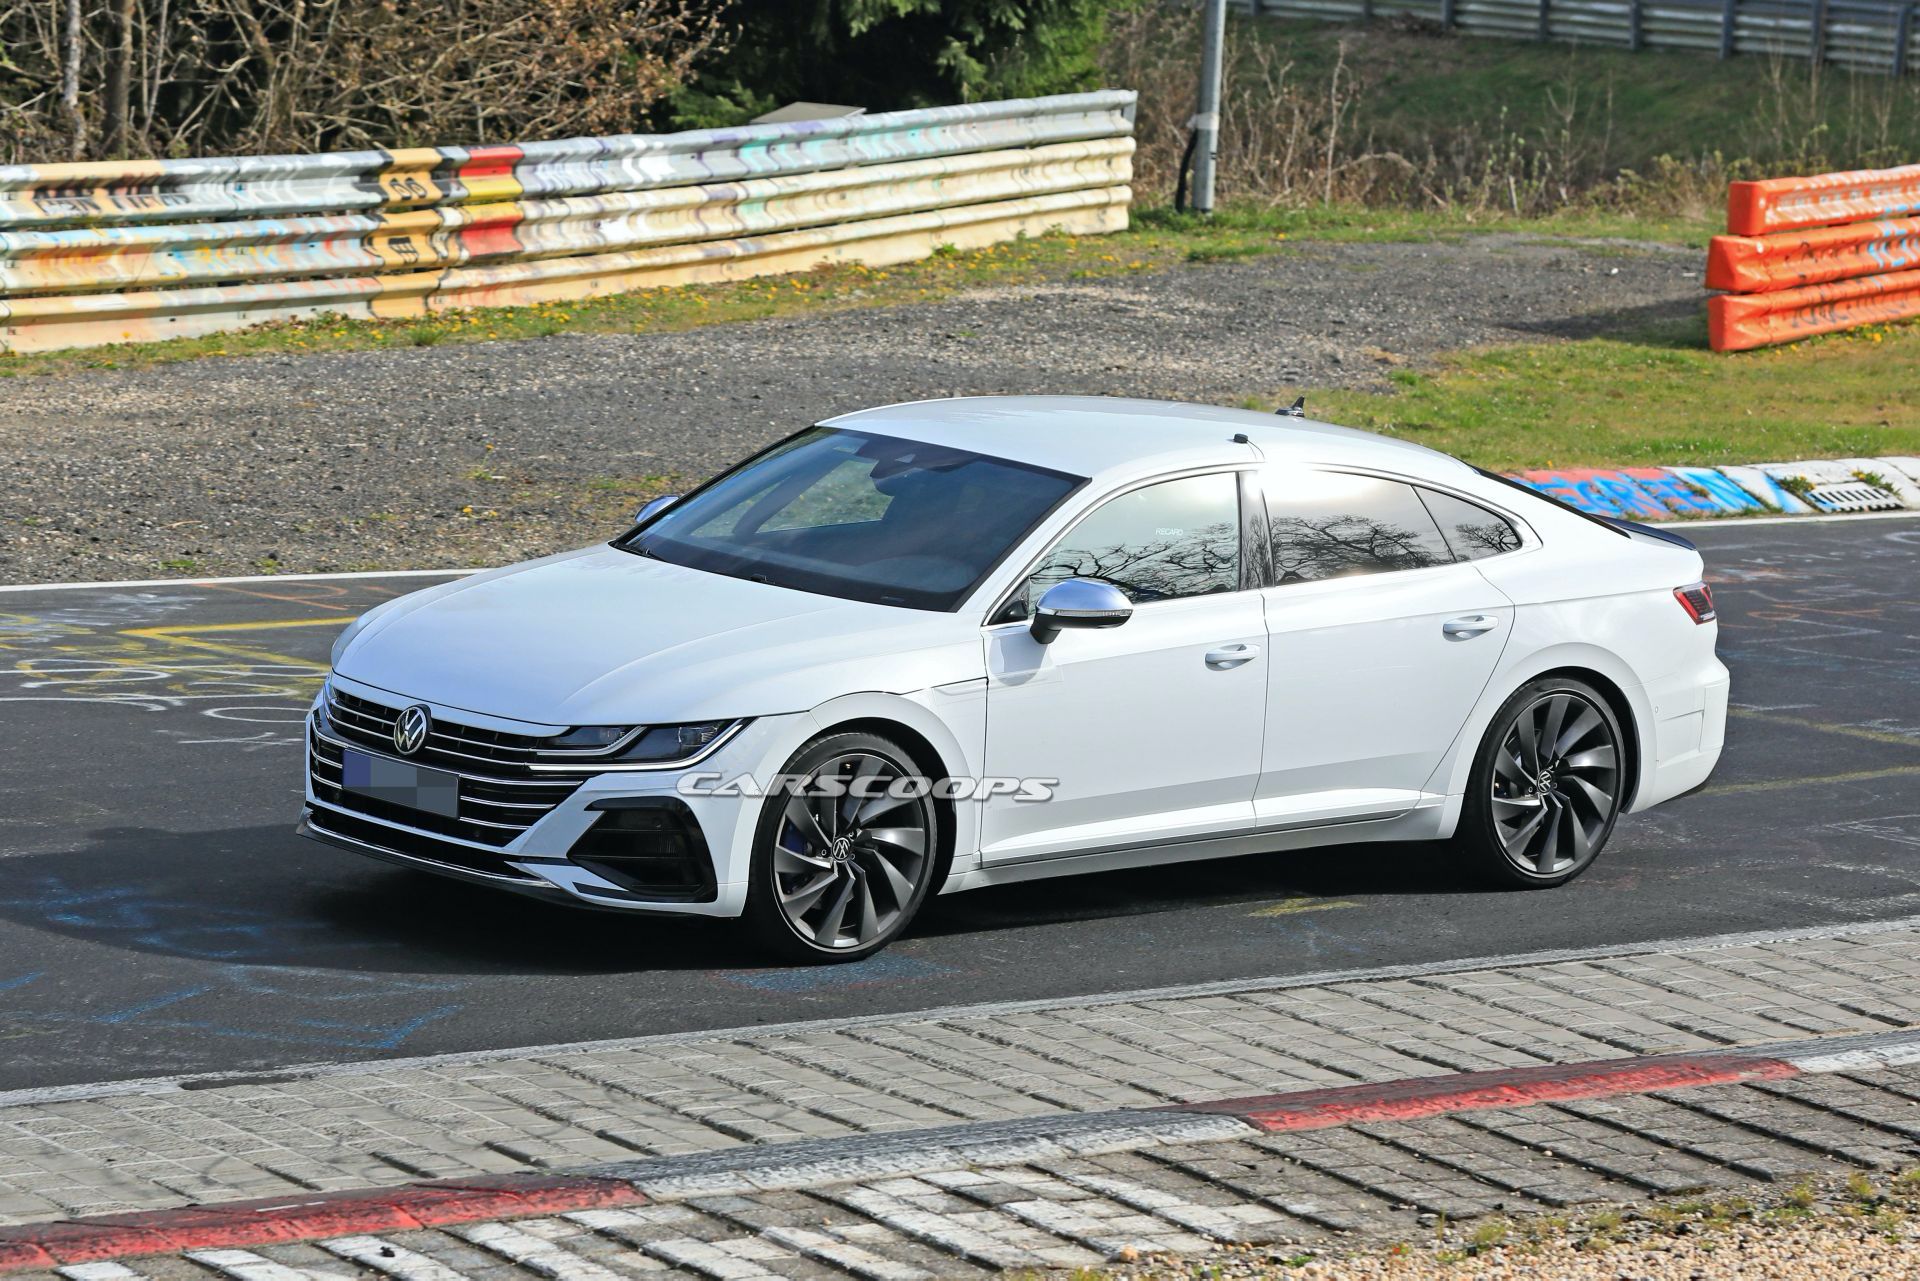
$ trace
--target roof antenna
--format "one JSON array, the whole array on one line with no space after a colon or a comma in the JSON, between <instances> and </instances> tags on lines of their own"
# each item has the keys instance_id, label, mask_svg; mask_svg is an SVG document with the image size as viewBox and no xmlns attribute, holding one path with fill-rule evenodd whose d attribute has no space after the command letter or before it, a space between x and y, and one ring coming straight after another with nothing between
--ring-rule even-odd
<instances>
[{"instance_id":1,"label":"roof antenna","mask_svg":"<svg viewBox=\"0 0 1920 1281\"><path fill-rule=\"evenodd\" d=\"M1277 415L1296 418L1305 418L1305 397L1301 394L1290 406L1276 411Z\"/></svg>"}]
</instances>

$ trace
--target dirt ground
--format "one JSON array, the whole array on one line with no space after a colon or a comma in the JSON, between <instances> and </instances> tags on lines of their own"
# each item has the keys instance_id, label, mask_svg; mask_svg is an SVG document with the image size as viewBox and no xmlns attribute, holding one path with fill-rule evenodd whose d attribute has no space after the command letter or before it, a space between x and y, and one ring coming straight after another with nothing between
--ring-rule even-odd
<instances>
[{"instance_id":1,"label":"dirt ground","mask_svg":"<svg viewBox=\"0 0 1920 1281\"><path fill-rule=\"evenodd\" d=\"M0 584L284 571L471 566L506 562L612 536L643 497L683 488L774 439L835 413L886 402L975 393L1098 393L1232 404L1286 386L1377 386L1392 367L1465 345L1608 333L1696 311L1701 296L1697 252L1487 235L1427 244L1301 244L1272 256L1101 279L979 291L948 301L653 334L601 335L314 355L213 358L162 366L0 379Z\"/></svg>"}]
</instances>

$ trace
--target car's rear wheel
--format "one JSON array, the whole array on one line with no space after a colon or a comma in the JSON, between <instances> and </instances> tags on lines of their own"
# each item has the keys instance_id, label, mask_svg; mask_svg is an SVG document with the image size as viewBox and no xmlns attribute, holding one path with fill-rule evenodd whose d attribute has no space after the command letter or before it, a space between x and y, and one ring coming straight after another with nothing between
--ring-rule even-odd
<instances>
[{"instance_id":1,"label":"car's rear wheel","mask_svg":"<svg viewBox=\"0 0 1920 1281\"><path fill-rule=\"evenodd\" d=\"M903 931L924 902L939 864L939 812L911 755L891 740L865 733L835 733L813 740L798 752L783 773L804 783L766 798L756 837L744 920L762 947L784 960L803 963L826 963L857 960L877 953Z\"/></svg>"},{"instance_id":2,"label":"car's rear wheel","mask_svg":"<svg viewBox=\"0 0 1920 1281\"><path fill-rule=\"evenodd\" d=\"M1591 866L1607 843L1626 796L1626 762L1621 725L1604 697L1589 684L1569 678L1551 678L1529 683L1507 700L1491 722L1472 768L1454 845L1469 865L1497 883L1538 889L1565 884Z\"/></svg>"}]
</instances>

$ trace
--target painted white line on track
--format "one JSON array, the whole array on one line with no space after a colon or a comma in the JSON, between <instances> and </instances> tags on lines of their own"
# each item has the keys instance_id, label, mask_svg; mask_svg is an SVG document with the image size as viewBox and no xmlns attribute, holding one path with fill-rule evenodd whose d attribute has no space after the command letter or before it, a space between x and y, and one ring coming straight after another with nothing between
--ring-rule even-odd
<instances>
[{"instance_id":1,"label":"painted white line on track","mask_svg":"<svg viewBox=\"0 0 1920 1281\"><path fill-rule=\"evenodd\" d=\"M297 573L208 578L170 578L160 579L0 585L0 593L21 593L72 590L93 590L169 587L173 588L286 582L341 581L399 578L443 577L456 578L482 572L491 567L343 572L331 573Z\"/></svg>"},{"instance_id":2,"label":"painted white line on track","mask_svg":"<svg viewBox=\"0 0 1920 1281\"><path fill-rule=\"evenodd\" d=\"M374 580L387 578L464 577L493 567L485 566L466 568L297 573L206 578L173 578L0 585L0 594L71 590L209 586L287 582ZM1876 521L1920 518L1920 511L1891 511L1885 512L1709 518L1672 523L1657 527L1679 531L1742 526Z\"/></svg>"},{"instance_id":3,"label":"painted white line on track","mask_svg":"<svg viewBox=\"0 0 1920 1281\"><path fill-rule=\"evenodd\" d=\"M1780 515L1757 517L1737 517L1711 518L1656 524L1651 527L1670 530L1681 533L1690 529L1709 530L1722 527L1785 524L1802 524L1910 519L1920 517L1920 511L1903 510L1860 513L1837 513L1814 515Z\"/></svg>"},{"instance_id":4,"label":"painted white line on track","mask_svg":"<svg viewBox=\"0 0 1920 1281\"><path fill-rule=\"evenodd\" d=\"M311 1062L258 1070L174 1075L0 1091L0 1108L192 1089L239 1087L254 1082L282 1084L291 1078L369 1075L394 1071L449 1068L580 1053L610 1053L651 1047L880 1026L900 1023L995 1017L1025 1013L1324 986L1334 984L1409 979L1464 972L1693 951L1706 951L1920 930L1920 914L1876 921L1854 921L1815 926L1467 957L1462 959L1198 983L1085 995L949 1005L895 1013L852 1016L567 1043L522 1046L348 1062Z\"/></svg>"}]
</instances>

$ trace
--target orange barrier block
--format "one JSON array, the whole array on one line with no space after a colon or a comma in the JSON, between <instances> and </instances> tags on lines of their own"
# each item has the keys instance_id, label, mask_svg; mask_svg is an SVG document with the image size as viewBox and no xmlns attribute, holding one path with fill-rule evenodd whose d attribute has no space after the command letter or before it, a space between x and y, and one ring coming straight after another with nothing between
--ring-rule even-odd
<instances>
[{"instance_id":1,"label":"orange barrier block","mask_svg":"<svg viewBox=\"0 0 1920 1281\"><path fill-rule=\"evenodd\" d=\"M1764 237L1716 236L1711 240L1705 282L1707 288L1743 293L1768 292L1920 267L1920 217L1783 233Z\"/></svg>"},{"instance_id":2,"label":"orange barrier block","mask_svg":"<svg viewBox=\"0 0 1920 1281\"><path fill-rule=\"evenodd\" d=\"M1920 269L1758 294L1723 294L1708 299L1709 345L1716 351L1738 351L1787 342L1860 325L1920 317Z\"/></svg>"},{"instance_id":3,"label":"orange barrier block","mask_svg":"<svg viewBox=\"0 0 1920 1281\"><path fill-rule=\"evenodd\" d=\"M1889 169L1842 172L1816 176L1730 183L1727 228L1731 234L1753 236L1801 228L1920 214L1920 164Z\"/></svg>"}]
</instances>

